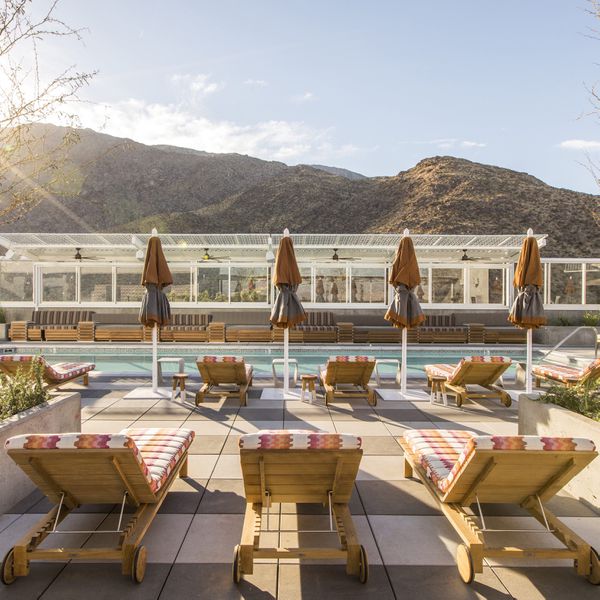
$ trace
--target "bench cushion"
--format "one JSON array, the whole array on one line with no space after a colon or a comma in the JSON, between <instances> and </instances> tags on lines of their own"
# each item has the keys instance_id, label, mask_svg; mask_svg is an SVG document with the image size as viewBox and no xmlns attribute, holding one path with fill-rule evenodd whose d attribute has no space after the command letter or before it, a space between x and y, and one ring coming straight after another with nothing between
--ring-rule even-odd
<instances>
[{"instance_id":1,"label":"bench cushion","mask_svg":"<svg viewBox=\"0 0 600 600\"><path fill-rule=\"evenodd\" d=\"M404 438L419 463L425 470L427 475L442 492L446 492L470 457L476 450L513 451L517 450L548 451L595 451L595 445L591 440L583 438L526 436L477 436L473 431L447 430L412 430L404 433Z\"/></svg>"},{"instance_id":2,"label":"bench cushion","mask_svg":"<svg viewBox=\"0 0 600 600\"><path fill-rule=\"evenodd\" d=\"M202 362L217 363L221 362L236 363L244 363L244 358L240 356L222 356L206 355L197 359L198 362Z\"/></svg>"},{"instance_id":3,"label":"bench cushion","mask_svg":"<svg viewBox=\"0 0 600 600\"><path fill-rule=\"evenodd\" d=\"M375 356L365 356L359 355L353 356L344 355L340 356L329 356L329 362L375 362Z\"/></svg>"},{"instance_id":4,"label":"bench cushion","mask_svg":"<svg viewBox=\"0 0 600 600\"><path fill-rule=\"evenodd\" d=\"M326 450L359 449L362 442L361 438L352 434L319 432L315 432L308 430L260 430L255 433L242 435L239 441L239 447L245 449L268 450Z\"/></svg>"},{"instance_id":5,"label":"bench cushion","mask_svg":"<svg viewBox=\"0 0 600 600\"><path fill-rule=\"evenodd\" d=\"M130 448L140 464L152 491L156 493L162 486L183 454L190 445L195 435L193 431L182 429L126 429L117 434L92 434L80 433L34 434L14 436L5 441L5 449L24 449L33 450L46 449L50 450L59 449L109 449ZM82 478L87 475L82 472Z\"/></svg>"}]
</instances>

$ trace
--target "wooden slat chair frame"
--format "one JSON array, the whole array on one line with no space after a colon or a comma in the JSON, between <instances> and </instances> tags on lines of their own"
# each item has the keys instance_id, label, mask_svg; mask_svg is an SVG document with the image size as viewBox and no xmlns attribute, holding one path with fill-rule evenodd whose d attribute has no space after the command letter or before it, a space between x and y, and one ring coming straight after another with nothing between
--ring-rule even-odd
<instances>
[{"instance_id":1,"label":"wooden slat chair frame","mask_svg":"<svg viewBox=\"0 0 600 600\"><path fill-rule=\"evenodd\" d=\"M357 398L366 397L368 402L371 406L375 406L377 402L376 394L374 389L370 387L369 382L375 366L375 361L340 361L328 360L325 366L325 377L323 378L319 369L319 381L325 392L325 401L326 405L338 398ZM352 388L340 388L341 385L355 386Z\"/></svg>"},{"instance_id":2,"label":"wooden slat chair frame","mask_svg":"<svg viewBox=\"0 0 600 600\"><path fill-rule=\"evenodd\" d=\"M466 400L483 399L499 399L503 405L507 407L511 406L512 400L507 391L497 384L498 380L513 363L507 362L475 362L467 361L462 366L460 370L452 376L448 376L442 385L445 392L455 396L457 406L461 407ZM468 390L468 385L477 385L487 390L486 392ZM431 388L431 380L428 374L428 387Z\"/></svg>"},{"instance_id":3,"label":"wooden slat chair frame","mask_svg":"<svg viewBox=\"0 0 600 600\"><path fill-rule=\"evenodd\" d=\"M252 373L247 378L246 369L247 364L243 361L229 362L212 362L197 360L196 363L203 381L202 385L196 394L195 399L196 406L203 402L206 396L210 395L239 397L241 407L247 405L248 388L252 385L253 378ZM232 385L236 388L232 390L222 388L223 385Z\"/></svg>"},{"instance_id":4,"label":"wooden slat chair frame","mask_svg":"<svg viewBox=\"0 0 600 600\"><path fill-rule=\"evenodd\" d=\"M43 359L44 365L43 379L45 383L45 388L49 390L81 378L84 386L89 385L89 372L62 379L55 379L50 374L48 368L52 366ZM28 371L30 370L32 361L38 357L32 355L31 360L11 361L0 361L0 371L10 377L15 376L20 370Z\"/></svg>"},{"instance_id":5,"label":"wooden slat chair frame","mask_svg":"<svg viewBox=\"0 0 600 600\"><path fill-rule=\"evenodd\" d=\"M556 517L544 503L550 499L599 454L595 451L502 450L475 450L444 494L430 478L409 445L403 438L398 438L404 453L404 476L410 478L416 473L463 542L457 549L456 557L459 574L465 583L471 583L475 574L483 572L483 562L484 558L549 559L572 559L578 574L587 577L590 583L600 584L600 560L596 551L585 541ZM480 525L469 508L476 502L483 504L515 504L526 510L552 535L563 544L562 548L511 546L495 546L487 542L485 524Z\"/></svg>"},{"instance_id":6,"label":"wooden slat chair frame","mask_svg":"<svg viewBox=\"0 0 600 600\"><path fill-rule=\"evenodd\" d=\"M141 544L143 537L151 525L176 477L187 477L188 450L184 452L162 486L154 493L132 448L82 449L8 449L9 455L41 490L55 506L32 527L15 545L5 558L2 569L4 583L12 583L13 578L29 575L31 561L63 561L72 559L120 561L123 575L131 576L135 582L140 583L145 575L146 549ZM120 536L116 545L97 548L62 547L56 548L38 547L73 510L85 504L118 504L124 507L125 503L136 508L128 522L120 531L114 530Z\"/></svg>"},{"instance_id":7,"label":"wooden slat chair frame","mask_svg":"<svg viewBox=\"0 0 600 600\"><path fill-rule=\"evenodd\" d=\"M246 574L253 574L254 559L329 559L342 558L346 560L346 572L350 575L357 575L363 584L368 579L368 561L365 549L360 543L349 507L350 500L363 452L360 448L337 450L296 450L292 449L272 450L242 449L240 455L245 493L247 503L241 541L234 551L233 578L236 583ZM332 532L337 532L340 548L322 547L262 547L260 541L263 524L263 511L268 509L274 503L313 503L331 507ZM267 528L270 527L267 511Z\"/></svg>"}]
</instances>

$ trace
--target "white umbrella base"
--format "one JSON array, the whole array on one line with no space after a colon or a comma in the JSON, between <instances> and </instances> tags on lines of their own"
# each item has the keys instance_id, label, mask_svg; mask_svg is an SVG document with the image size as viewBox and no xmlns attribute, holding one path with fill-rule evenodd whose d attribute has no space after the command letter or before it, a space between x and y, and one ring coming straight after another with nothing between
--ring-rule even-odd
<instances>
[{"instance_id":1,"label":"white umbrella base","mask_svg":"<svg viewBox=\"0 0 600 600\"><path fill-rule=\"evenodd\" d=\"M293 388L285 392L283 388L266 388L262 391L260 399L263 400L300 400L300 394L301 390L298 388Z\"/></svg>"},{"instance_id":2,"label":"white umbrella base","mask_svg":"<svg viewBox=\"0 0 600 600\"><path fill-rule=\"evenodd\" d=\"M124 400L131 399L171 399L172 395L172 391L171 388L163 387L158 387L156 391L153 391L152 387L147 386L145 387L137 387L123 397Z\"/></svg>"}]
</instances>

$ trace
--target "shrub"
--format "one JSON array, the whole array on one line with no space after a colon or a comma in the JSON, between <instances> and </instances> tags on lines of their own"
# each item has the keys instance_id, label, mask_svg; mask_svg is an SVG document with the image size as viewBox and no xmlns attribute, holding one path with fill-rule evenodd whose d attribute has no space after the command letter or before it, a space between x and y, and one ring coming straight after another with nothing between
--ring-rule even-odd
<instances>
[{"instance_id":1,"label":"shrub","mask_svg":"<svg viewBox=\"0 0 600 600\"><path fill-rule=\"evenodd\" d=\"M47 401L49 397L48 391L44 388L43 379L44 366L40 360L33 360L29 368L20 368L13 376L9 377L0 373L0 420L7 418L20 412L41 404Z\"/></svg>"},{"instance_id":2,"label":"shrub","mask_svg":"<svg viewBox=\"0 0 600 600\"><path fill-rule=\"evenodd\" d=\"M582 318L583 325L590 326L595 326L600 325L600 313L586 312Z\"/></svg>"},{"instance_id":3,"label":"shrub","mask_svg":"<svg viewBox=\"0 0 600 600\"><path fill-rule=\"evenodd\" d=\"M548 389L548 391L540 397L541 401L554 404L596 420L600 421L600 383L586 384L570 387L555 385Z\"/></svg>"}]
</instances>

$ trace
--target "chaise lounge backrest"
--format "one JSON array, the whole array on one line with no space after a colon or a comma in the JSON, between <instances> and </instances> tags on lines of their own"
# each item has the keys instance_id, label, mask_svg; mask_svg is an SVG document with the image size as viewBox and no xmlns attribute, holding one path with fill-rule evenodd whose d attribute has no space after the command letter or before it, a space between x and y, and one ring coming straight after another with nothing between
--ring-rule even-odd
<instances>
[{"instance_id":1,"label":"chaise lounge backrest","mask_svg":"<svg viewBox=\"0 0 600 600\"><path fill-rule=\"evenodd\" d=\"M30 355L9 354L5 355L0 355L0 371L9 376L13 376L18 372L24 370L28 371L34 361L38 361L42 363L44 370L42 375L45 382L51 385L77 378L95 369L95 363L59 363L51 366L42 355Z\"/></svg>"},{"instance_id":2,"label":"chaise lounge backrest","mask_svg":"<svg viewBox=\"0 0 600 600\"><path fill-rule=\"evenodd\" d=\"M328 493L332 491L332 502L337 503L349 503L362 455L361 438L350 434L318 432L299 430L264 430L241 436L239 444L246 499L248 503L266 503L266 491L271 502L284 502L305 503L328 502Z\"/></svg>"},{"instance_id":3,"label":"chaise lounge backrest","mask_svg":"<svg viewBox=\"0 0 600 600\"><path fill-rule=\"evenodd\" d=\"M252 370L250 366L246 364L243 357L237 356L218 356L206 355L197 359L197 366L204 382L213 385L220 385L231 384L242 385L248 383L251 376Z\"/></svg>"},{"instance_id":4,"label":"chaise lounge backrest","mask_svg":"<svg viewBox=\"0 0 600 600\"><path fill-rule=\"evenodd\" d=\"M465 385L469 384L490 385L496 382L501 375L511 366L512 362L511 357L501 356L466 356L461 359L448 379L448 383L456 385Z\"/></svg>"},{"instance_id":5,"label":"chaise lounge backrest","mask_svg":"<svg viewBox=\"0 0 600 600\"><path fill-rule=\"evenodd\" d=\"M371 356L330 356L325 368L324 380L328 385L345 384L351 384L365 387L369 383L375 364L375 357Z\"/></svg>"}]
</instances>

